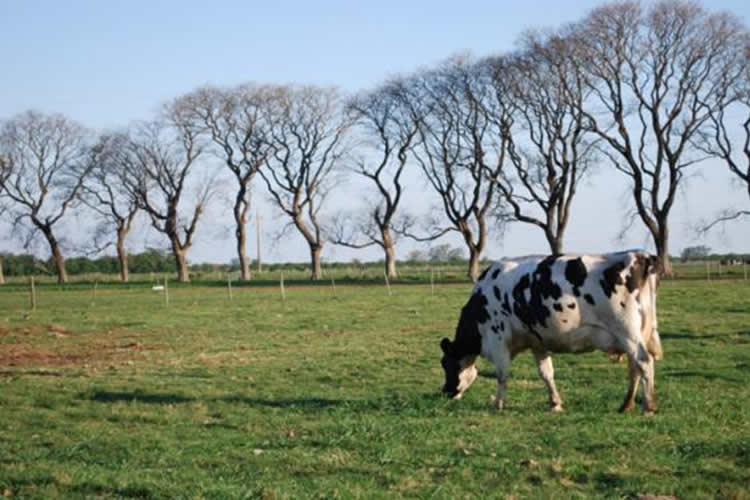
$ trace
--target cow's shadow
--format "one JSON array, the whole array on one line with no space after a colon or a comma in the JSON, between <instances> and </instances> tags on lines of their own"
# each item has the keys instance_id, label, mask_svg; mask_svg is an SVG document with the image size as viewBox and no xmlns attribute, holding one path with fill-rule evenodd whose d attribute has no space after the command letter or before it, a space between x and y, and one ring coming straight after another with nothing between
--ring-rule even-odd
<instances>
[{"instance_id":1,"label":"cow's shadow","mask_svg":"<svg viewBox=\"0 0 750 500\"><path fill-rule=\"evenodd\" d=\"M139 391L96 391L92 393L84 395L83 399L88 399L92 401L104 403L129 402L137 402L149 404L161 404L165 405L180 404L195 402L197 398L175 394L162 394L150 393Z\"/></svg>"},{"instance_id":2,"label":"cow's shadow","mask_svg":"<svg viewBox=\"0 0 750 500\"><path fill-rule=\"evenodd\" d=\"M404 398L385 396L372 399L338 399L314 396L295 398L267 398L233 394L215 397L203 398L167 393L151 393L138 390L130 391L106 391L102 390L91 393L82 393L79 398L100 403L116 403L121 402L166 405L187 404L196 402L242 404L250 407L308 411L323 411L337 409L356 411L384 411L396 413L414 409L415 399L419 406L425 404L429 406L446 400L439 392L427 392L413 395L409 398Z\"/></svg>"},{"instance_id":3,"label":"cow's shadow","mask_svg":"<svg viewBox=\"0 0 750 500\"><path fill-rule=\"evenodd\" d=\"M711 333L707 334L689 333L664 333L660 332L659 335L662 340L681 340L686 339L690 340L697 339L712 339L736 336L750 336L750 330L743 330L741 331L726 333Z\"/></svg>"}]
</instances>

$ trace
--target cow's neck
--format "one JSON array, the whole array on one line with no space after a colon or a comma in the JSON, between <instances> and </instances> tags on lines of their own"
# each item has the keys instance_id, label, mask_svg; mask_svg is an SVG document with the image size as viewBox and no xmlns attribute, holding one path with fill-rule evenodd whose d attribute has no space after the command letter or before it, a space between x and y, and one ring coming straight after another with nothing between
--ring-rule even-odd
<instances>
[{"instance_id":1,"label":"cow's neck","mask_svg":"<svg viewBox=\"0 0 750 500\"><path fill-rule=\"evenodd\" d=\"M475 358L481 353L481 335L479 331L479 325L489 321L490 317L486 307L488 303L487 299L483 294L481 290L476 290L462 310L459 322L456 330L456 334L454 342L454 352L457 358L461 359L466 358Z\"/></svg>"}]
</instances>

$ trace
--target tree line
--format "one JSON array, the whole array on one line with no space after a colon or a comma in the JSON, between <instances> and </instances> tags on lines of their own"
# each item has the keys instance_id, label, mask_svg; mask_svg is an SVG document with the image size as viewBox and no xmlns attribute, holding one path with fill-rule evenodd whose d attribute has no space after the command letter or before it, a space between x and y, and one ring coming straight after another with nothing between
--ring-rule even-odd
<instances>
[{"instance_id":1,"label":"tree line","mask_svg":"<svg viewBox=\"0 0 750 500\"><path fill-rule=\"evenodd\" d=\"M13 225L13 234L30 244L39 237L47 243L60 282L66 281L67 273L58 230L81 209L96 215L99 224L90 241L96 247L115 246L122 280L127 282L129 266L125 242L140 212L169 244L179 280L189 281L187 257L208 204L219 192L231 198L237 254L242 280L251 278L245 246L252 187L258 185L309 246L312 279L321 277L321 252L326 243L358 248L376 245L383 250L386 274L396 277L395 245L401 237L430 242L451 231L460 234L467 249L470 275L476 279L489 234L514 221L542 230L551 253L562 253L575 195L594 167L614 169L630 182L631 208L623 232L638 222L648 230L666 273L671 274L669 255L669 216L684 179L711 161L721 161L750 194L750 36L744 23L730 12L713 12L692 1L666 0L646 5L633 1L619 1L598 6L577 22L553 29L525 31L512 51L481 58L460 54L430 68L387 79L377 86L348 96L337 88L246 83L230 87L205 86L165 102L155 117L98 135L65 116L31 110L4 120L0 126L0 213ZM360 211L335 214L325 213L326 202L347 176L355 176L371 187L356 197L364 203ZM407 171L417 171L439 202L428 216L419 217L403 209L404 196L412 196L404 179ZM750 214L750 210L728 211L704 227ZM230 184L217 182L222 172L232 179Z\"/></svg>"}]
</instances>

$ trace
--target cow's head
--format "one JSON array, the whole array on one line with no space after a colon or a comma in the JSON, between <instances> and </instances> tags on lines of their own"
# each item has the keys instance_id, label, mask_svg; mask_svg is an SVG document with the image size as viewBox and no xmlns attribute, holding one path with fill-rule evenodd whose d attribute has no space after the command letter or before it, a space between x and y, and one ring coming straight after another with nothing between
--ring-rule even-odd
<instances>
[{"instance_id":1,"label":"cow's head","mask_svg":"<svg viewBox=\"0 0 750 500\"><path fill-rule=\"evenodd\" d=\"M441 363L445 373L445 381L442 391L446 396L452 399L460 399L476 378L477 376L477 369L475 365L476 356L461 356L457 354L453 343L447 338L443 338L440 345L443 352Z\"/></svg>"}]
</instances>

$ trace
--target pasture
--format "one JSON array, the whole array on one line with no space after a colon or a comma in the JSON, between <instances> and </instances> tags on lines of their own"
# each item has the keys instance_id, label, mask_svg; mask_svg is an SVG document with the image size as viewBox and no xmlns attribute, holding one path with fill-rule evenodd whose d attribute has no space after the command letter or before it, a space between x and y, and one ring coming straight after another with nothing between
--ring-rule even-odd
<instances>
[{"instance_id":1,"label":"pasture","mask_svg":"<svg viewBox=\"0 0 750 500\"><path fill-rule=\"evenodd\" d=\"M453 335L458 315L472 285L440 282L432 294L429 284L393 284L391 296L382 285L288 286L284 302L276 287L235 287L230 301L226 287L169 286L169 304L148 286L102 286L40 287L35 311L30 311L28 291L17 285L0 287L0 496L19 498L467 498L636 498L641 495L672 495L682 498L750 498L750 282L742 280L693 280L662 282L658 310L665 359L656 364L659 411L654 417L616 413L626 388L626 364L612 363L604 353L554 356L556 379L567 410L561 414L548 413L546 393L530 353L521 354L513 364L506 409L497 414L488 405L495 388L491 365L481 360L481 376L461 402L442 398L439 339Z\"/></svg>"}]
</instances>

